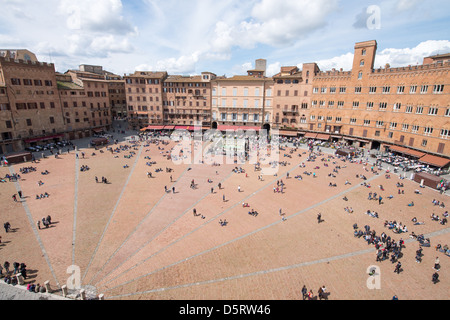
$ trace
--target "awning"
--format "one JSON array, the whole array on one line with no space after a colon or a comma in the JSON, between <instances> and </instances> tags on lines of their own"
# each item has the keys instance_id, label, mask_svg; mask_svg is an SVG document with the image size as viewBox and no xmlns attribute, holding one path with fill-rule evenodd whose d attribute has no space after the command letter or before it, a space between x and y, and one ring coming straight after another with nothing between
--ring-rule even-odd
<instances>
[{"instance_id":1,"label":"awning","mask_svg":"<svg viewBox=\"0 0 450 320\"><path fill-rule=\"evenodd\" d=\"M167 130L174 130L175 126L174 125L170 125L168 126L164 126L164 129Z\"/></svg>"},{"instance_id":2,"label":"awning","mask_svg":"<svg viewBox=\"0 0 450 320\"><path fill-rule=\"evenodd\" d=\"M440 157L431 155L426 155L419 159L419 162L426 164L427 164L438 167L438 168L442 168L446 166L450 163L450 159Z\"/></svg>"},{"instance_id":3,"label":"awning","mask_svg":"<svg viewBox=\"0 0 450 320\"><path fill-rule=\"evenodd\" d=\"M325 140L325 141L329 140L331 136L326 134L318 134L316 138L317 139L321 140Z\"/></svg>"},{"instance_id":4,"label":"awning","mask_svg":"<svg viewBox=\"0 0 450 320\"><path fill-rule=\"evenodd\" d=\"M251 127L245 126L239 126L239 129L247 131L245 130L251 130L260 131L261 129L260 127L256 127L252 126Z\"/></svg>"},{"instance_id":5,"label":"awning","mask_svg":"<svg viewBox=\"0 0 450 320\"><path fill-rule=\"evenodd\" d=\"M157 125L151 125L147 127L146 130L162 130L164 127L165 126Z\"/></svg>"},{"instance_id":6,"label":"awning","mask_svg":"<svg viewBox=\"0 0 450 320\"><path fill-rule=\"evenodd\" d=\"M316 133L306 133L304 137L305 138L315 139L316 138L318 134Z\"/></svg>"},{"instance_id":7,"label":"awning","mask_svg":"<svg viewBox=\"0 0 450 320\"><path fill-rule=\"evenodd\" d=\"M279 135L284 136L297 137L298 133L297 131L279 131Z\"/></svg>"},{"instance_id":8,"label":"awning","mask_svg":"<svg viewBox=\"0 0 450 320\"><path fill-rule=\"evenodd\" d=\"M29 139L23 141L26 143L32 143L34 142L45 141L59 138L63 138L65 136L61 134L60 135L56 135L44 137Z\"/></svg>"},{"instance_id":9,"label":"awning","mask_svg":"<svg viewBox=\"0 0 450 320\"><path fill-rule=\"evenodd\" d=\"M420 158L426 155L425 153L417 151L403 147L397 146L389 146L389 148L391 151L400 153L408 155L415 157Z\"/></svg>"},{"instance_id":10,"label":"awning","mask_svg":"<svg viewBox=\"0 0 450 320\"><path fill-rule=\"evenodd\" d=\"M178 130L189 130L189 126L175 126L175 128L173 129Z\"/></svg>"},{"instance_id":11,"label":"awning","mask_svg":"<svg viewBox=\"0 0 450 320\"><path fill-rule=\"evenodd\" d=\"M191 126L187 129L190 131L195 131L197 129L198 131L198 129L203 131L204 130L210 130L210 127L200 126Z\"/></svg>"}]
</instances>

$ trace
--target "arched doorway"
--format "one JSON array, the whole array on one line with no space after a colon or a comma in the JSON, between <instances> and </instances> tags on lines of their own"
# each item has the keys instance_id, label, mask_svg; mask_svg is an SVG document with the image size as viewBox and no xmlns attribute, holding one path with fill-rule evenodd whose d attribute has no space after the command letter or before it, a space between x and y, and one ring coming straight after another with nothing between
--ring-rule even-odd
<instances>
[{"instance_id":1,"label":"arched doorway","mask_svg":"<svg viewBox=\"0 0 450 320\"><path fill-rule=\"evenodd\" d=\"M212 122L212 129L218 129L218 125L217 122Z\"/></svg>"},{"instance_id":2,"label":"arched doorway","mask_svg":"<svg viewBox=\"0 0 450 320\"><path fill-rule=\"evenodd\" d=\"M381 145L382 144L378 141L372 141L371 150L378 150L379 152Z\"/></svg>"},{"instance_id":3,"label":"arched doorway","mask_svg":"<svg viewBox=\"0 0 450 320\"><path fill-rule=\"evenodd\" d=\"M262 129L266 130L268 135L270 132L271 127L270 124L267 123L263 125Z\"/></svg>"}]
</instances>

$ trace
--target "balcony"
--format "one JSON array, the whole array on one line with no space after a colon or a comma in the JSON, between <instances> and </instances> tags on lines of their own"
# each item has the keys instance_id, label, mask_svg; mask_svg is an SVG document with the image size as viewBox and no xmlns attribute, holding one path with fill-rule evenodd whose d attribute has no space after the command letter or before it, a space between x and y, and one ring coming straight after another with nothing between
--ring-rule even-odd
<instances>
[{"instance_id":1,"label":"balcony","mask_svg":"<svg viewBox=\"0 0 450 320\"><path fill-rule=\"evenodd\" d=\"M287 108L283 110L283 115L286 116L295 116L299 115L299 110L298 106L292 106L292 108L291 109L287 109Z\"/></svg>"},{"instance_id":2,"label":"balcony","mask_svg":"<svg viewBox=\"0 0 450 320\"><path fill-rule=\"evenodd\" d=\"M213 106L213 108L216 107L222 111L246 111L248 112L259 111L263 109L262 107L252 107L234 106Z\"/></svg>"}]
</instances>

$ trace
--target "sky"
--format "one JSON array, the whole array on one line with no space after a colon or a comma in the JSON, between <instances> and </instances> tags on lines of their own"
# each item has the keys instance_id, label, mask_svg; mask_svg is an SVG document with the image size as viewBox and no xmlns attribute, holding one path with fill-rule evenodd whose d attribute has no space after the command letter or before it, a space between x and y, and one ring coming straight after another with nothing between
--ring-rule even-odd
<instances>
[{"instance_id":1,"label":"sky","mask_svg":"<svg viewBox=\"0 0 450 320\"><path fill-rule=\"evenodd\" d=\"M105 70L121 75L142 71L166 71L170 74L197 75L207 71L220 75L233 76L254 68L255 59L267 59L267 76L277 74L282 66L297 66L301 69L303 63L317 62L322 71L337 69L351 70L355 42L377 40L378 46L375 69L388 63L393 67L421 64L425 56L450 52L450 1L444 0L194 0L0 0L0 49L27 49L35 53L40 61L54 63L57 71L63 73L70 69L77 69L80 64L102 65Z\"/></svg>"}]
</instances>

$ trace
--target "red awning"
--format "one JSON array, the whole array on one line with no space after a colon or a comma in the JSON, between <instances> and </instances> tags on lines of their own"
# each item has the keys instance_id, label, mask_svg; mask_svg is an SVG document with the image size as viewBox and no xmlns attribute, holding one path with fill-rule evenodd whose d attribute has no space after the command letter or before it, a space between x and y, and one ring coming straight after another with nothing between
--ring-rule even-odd
<instances>
[{"instance_id":1,"label":"red awning","mask_svg":"<svg viewBox=\"0 0 450 320\"><path fill-rule=\"evenodd\" d=\"M316 133L306 133L304 137L305 138L315 139L316 138L318 134Z\"/></svg>"},{"instance_id":2,"label":"red awning","mask_svg":"<svg viewBox=\"0 0 450 320\"><path fill-rule=\"evenodd\" d=\"M296 137L298 133L297 131L279 131L279 135L284 136Z\"/></svg>"},{"instance_id":3,"label":"red awning","mask_svg":"<svg viewBox=\"0 0 450 320\"><path fill-rule=\"evenodd\" d=\"M239 129L244 130L252 130L259 131L262 129L259 127L254 127L240 126Z\"/></svg>"},{"instance_id":4,"label":"red awning","mask_svg":"<svg viewBox=\"0 0 450 320\"><path fill-rule=\"evenodd\" d=\"M418 151L413 150L408 148L397 146L390 145L389 148L390 150L396 152L420 158L426 155L425 153Z\"/></svg>"},{"instance_id":5,"label":"red awning","mask_svg":"<svg viewBox=\"0 0 450 320\"><path fill-rule=\"evenodd\" d=\"M325 140L325 141L329 140L331 136L326 134L318 134L316 138L317 139L321 140Z\"/></svg>"},{"instance_id":6,"label":"red awning","mask_svg":"<svg viewBox=\"0 0 450 320\"><path fill-rule=\"evenodd\" d=\"M218 130L222 131L229 130L237 130L238 128L237 126L223 125L219 125L218 128Z\"/></svg>"},{"instance_id":7,"label":"red awning","mask_svg":"<svg viewBox=\"0 0 450 320\"><path fill-rule=\"evenodd\" d=\"M450 159L439 157L431 155L426 155L419 159L419 162L426 164L427 164L441 168L445 167L446 166L450 163Z\"/></svg>"},{"instance_id":8,"label":"red awning","mask_svg":"<svg viewBox=\"0 0 450 320\"><path fill-rule=\"evenodd\" d=\"M189 126L175 126L175 130L189 130Z\"/></svg>"},{"instance_id":9,"label":"red awning","mask_svg":"<svg viewBox=\"0 0 450 320\"><path fill-rule=\"evenodd\" d=\"M162 130L164 127L165 126L157 125L151 125L147 127L146 130Z\"/></svg>"},{"instance_id":10,"label":"red awning","mask_svg":"<svg viewBox=\"0 0 450 320\"><path fill-rule=\"evenodd\" d=\"M44 137L29 139L23 141L26 143L32 143L34 142L45 141L59 138L63 138L65 136L61 134L60 135L56 135Z\"/></svg>"},{"instance_id":11,"label":"red awning","mask_svg":"<svg viewBox=\"0 0 450 320\"><path fill-rule=\"evenodd\" d=\"M164 129L167 130L172 130L176 127L173 125L168 125L170 126L165 126Z\"/></svg>"}]
</instances>

